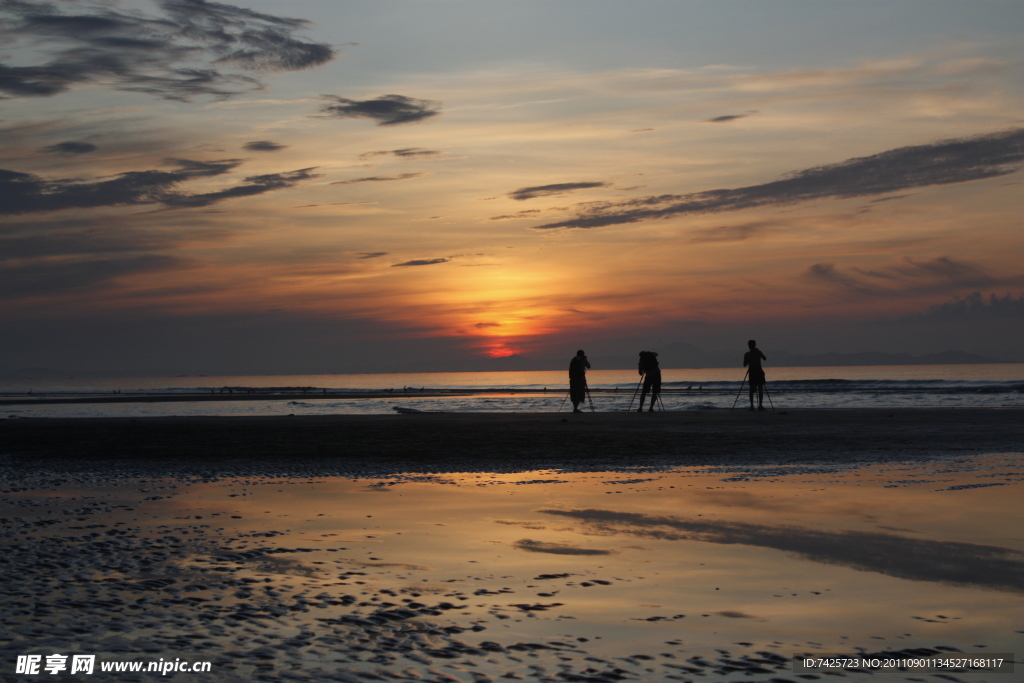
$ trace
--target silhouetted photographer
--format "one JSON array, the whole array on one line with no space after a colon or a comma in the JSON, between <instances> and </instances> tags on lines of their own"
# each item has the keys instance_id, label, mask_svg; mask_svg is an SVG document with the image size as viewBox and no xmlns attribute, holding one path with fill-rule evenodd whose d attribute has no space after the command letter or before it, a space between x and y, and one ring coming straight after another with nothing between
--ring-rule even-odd
<instances>
[{"instance_id":1,"label":"silhouetted photographer","mask_svg":"<svg viewBox=\"0 0 1024 683\"><path fill-rule=\"evenodd\" d=\"M764 411L763 402L763 398L766 379L764 371L760 362L767 360L763 353L757 348L755 340L748 340L749 351L744 354L743 365L748 368L748 381L750 402L750 406L749 410L754 411L754 394L756 389L758 396L758 406L757 410Z\"/></svg>"},{"instance_id":2,"label":"silhouetted photographer","mask_svg":"<svg viewBox=\"0 0 1024 683\"><path fill-rule=\"evenodd\" d=\"M651 396L649 412L653 412L657 404L661 389L661 373L656 352L642 351L639 353L638 372L643 378L643 385L638 412L643 412L643 407L646 395L650 392Z\"/></svg>"},{"instance_id":3,"label":"silhouetted photographer","mask_svg":"<svg viewBox=\"0 0 1024 683\"><path fill-rule=\"evenodd\" d=\"M586 374L586 369L590 368L591 366L583 350L578 350L575 357L570 361L569 370L570 397L573 405L573 412L582 412L577 406L585 400L587 391Z\"/></svg>"}]
</instances>

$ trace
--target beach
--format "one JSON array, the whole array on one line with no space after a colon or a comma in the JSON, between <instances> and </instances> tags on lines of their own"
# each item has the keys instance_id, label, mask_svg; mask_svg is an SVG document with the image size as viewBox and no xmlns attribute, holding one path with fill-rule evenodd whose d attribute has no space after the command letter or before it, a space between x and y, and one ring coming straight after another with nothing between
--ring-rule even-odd
<instances>
[{"instance_id":1,"label":"beach","mask_svg":"<svg viewBox=\"0 0 1024 683\"><path fill-rule=\"evenodd\" d=\"M1009 681L1020 673L843 665L828 671L805 668L806 659L831 653L913 661L968 654L1012 659L1024 651L1024 545L1020 496L1024 478L1024 409L715 410L654 413L544 413L41 419L0 420L0 472L4 617L2 680L31 680L45 674L15 674L18 657L95 655L97 671L67 680L155 680L159 672L100 671L99 666L155 665L179 680L617 681L794 681L836 676L878 681Z\"/></svg>"},{"instance_id":2,"label":"beach","mask_svg":"<svg viewBox=\"0 0 1024 683\"><path fill-rule=\"evenodd\" d=\"M632 413L465 414L429 413L354 416L204 417L78 419L21 419L0 421L0 431L10 457L19 462L58 462L73 467L113 466L166 468L169 474L196 467L233 472L237 466L256 475L294 466L316 466L327 472L416 470L457 471L557 468L574 469L696 465L790 463L819 460L845 462L927 458L1022 449L1023 445L1024 409L888 409L747 411L741 408L734 411L696 411L636 414Z\"/></svg>"},{"instance_id":3,"label":"beach","mask_svg":"<svg viewBox=\"0 0 1024 683\"><path fill-rule=\"evenodd\" d=\"M1024 683L1024 231L1020 231L1024 140L1024 2L535 1L0 0L0 535L0 681L248 683L615 683L824 683Z\"/></svg>"}]
</instances>

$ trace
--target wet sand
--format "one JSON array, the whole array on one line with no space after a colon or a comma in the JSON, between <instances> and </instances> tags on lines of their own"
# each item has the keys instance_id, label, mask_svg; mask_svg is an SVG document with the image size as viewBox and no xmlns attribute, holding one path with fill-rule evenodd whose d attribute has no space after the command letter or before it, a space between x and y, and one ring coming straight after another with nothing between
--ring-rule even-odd
<instances>
[{"instance_id":1,"label":"wet sand","mask_svg":"<svg viewBox=\"0 0 1024 683\"><path fill-rule=\"evenodd\" d=\"M793 671L795 653L875 653L1024 652L1024 559L1019 492L1024 485L1024 410L906 410L699 411L659 414L445 414L256 418L18 419L0 420L0 680L31 680L13 673L17 655L96 654L104 661L212 661L211 673L175 675L178 681L405 680L475 683L511 679L547 681L799 681L836 676L875 681L1007 681L1015 674L841 671L830 675ZM97 674L91 680L155 680L159 674Z\"/></svg>"},{"instance_id":2,"label":"wet sand","mask_svg":"<svg viewBox=\"0 0 1024 683\"><path fill-rule=\"evenodd\" d=\"M355 416L122 418L45 419L29 418L0 420L0 447L11 463L59 463L73 467L147 465L174 475L195 469L209 471L222 463L235 473L238 466L261 476L310 467L343 476L351 472L524 470L556 467L574 470L614 470L622 466L653 466L786 463L809 461L853 462L944 457L950 455L1024 449L1024 409L964 409L892 409L795 410L758 412L713 410L661 413L461 414L435 413Z\"/></svg>"}]
</instances>

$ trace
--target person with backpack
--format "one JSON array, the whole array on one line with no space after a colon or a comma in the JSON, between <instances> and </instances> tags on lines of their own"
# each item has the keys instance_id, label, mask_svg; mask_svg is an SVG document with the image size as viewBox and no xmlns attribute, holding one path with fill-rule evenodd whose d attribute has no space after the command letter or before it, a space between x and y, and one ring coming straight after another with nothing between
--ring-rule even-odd
<instances>
[{"instance_id":1,"label":"person with backpack","mask_svg":"<svg viewBox=\"0 0 1024 683\"><path fill-rule=\"evenodd\" d=\"M661 389L661 373L657 357L657 352L647 351L641 351L639 355L638 372L644 379L643 387L640 398L640 406L637 412L643 412L643 407L646 395L650 392L651 398L649 412L653 412L657 404Z\"/></svg>"},{"instance_id":2,"label":"person with backpack","mask_svg":"<svg viewBox=\"0 0 1024 683\"><path fill-rule=\"evenodd\" d=\"M569 367L569 379L570 389L569 393L573 406L573 412L577 413L582 411L578 407L586 398L587 385L586 380L586 369L590 368L591 366L583 350L577 350L576 356L571 359Z\"/></svg>"},{"instance_id":3,"label":"person with backpack","mask_svg":"<svg viewBox=\"0 0 1024 683\"><path fill-rule=\"evenodd\" d=\"M757 410L764 411L763 403L764 389L766 381L765 373L761 364L762 360L767 360L764 354L756 346L756 340L748 340L749 351L744 354L743 365L749 368L749 376L748 380L750 403L749 411L754 411L754 395L756 390L758 396L758 406Z\"/></svg>"}]
</instances>

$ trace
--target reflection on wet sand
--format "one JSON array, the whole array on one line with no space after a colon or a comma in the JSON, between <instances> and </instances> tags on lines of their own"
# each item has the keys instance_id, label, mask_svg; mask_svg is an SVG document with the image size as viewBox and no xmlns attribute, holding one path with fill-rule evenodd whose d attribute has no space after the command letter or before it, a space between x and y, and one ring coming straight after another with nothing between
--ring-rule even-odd
<instances>
[{"instance_id":1,"label":"reflection on wet sand","mask_svg":"<svg viewBox=\"0 0 1024 683\"><path fill-rule=\"evenodd\" d=\"M601 555L609 555L616 554L614 550L595 549L574 547L566 544L545 542L528 539L522 539L514 543L513 547L524 551L562 555L592 556Z\"/></svg>"},{"instance_id":2,"label":"reflection on wet sand","mask_svg":"<svg viewBox=\"0 0 1024 683\"><path fill-rule=\"evenodd\" d=\"M988 646L990 653L1024 647L1019 492L1020 456L926 464L785 470L737 481L730 472L636 468L613 472L522 471L334 477L309 466L305 477L249 476L161 479L133 468L77 470L0 466L5 497L0 499L0 594L4 607L0 661L13 662L18 654L95 653L107 659L211 659L215 668L203 681L347 681L400 680L463 683L523 679L542 681L794 681L793 655L805 652L899 651L935 652ZM904 681L906 674L875 672L871 681ZM993 481L1007 484L992 488L960 488ZM988 680L970 673L956 676L971 683Z\"/></svg>"},{"instance_id":3,"label":"reflection on wet sand","mask_svg":"<svg viewBox=\"0 0 1024 683\"><path fill-rule=\"evenodd\" d=\"M904 536L848 530L836 532L821 531L791 526L774 526L737 522L696 520L601 509L546 509L539 512L580 521L587 525L586 532L600 534L620 534L662 540L686 540L722 544L737 544L777 549L817 562L842 565L859 570L875 572L905 579L975 586L1008 591L1024 591L1024 553L1001 547L958 542L908 538Z\"/></svg>"}]
</instances>

